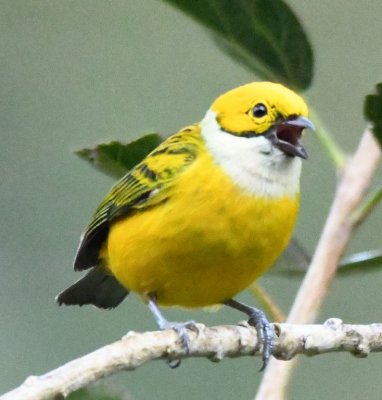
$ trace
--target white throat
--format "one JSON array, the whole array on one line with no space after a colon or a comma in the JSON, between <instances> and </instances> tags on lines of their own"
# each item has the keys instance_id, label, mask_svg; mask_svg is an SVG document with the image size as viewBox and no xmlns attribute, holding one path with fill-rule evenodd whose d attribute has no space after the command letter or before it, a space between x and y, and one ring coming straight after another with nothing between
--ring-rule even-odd
<instances>
[{"instance_id":1,"label":"white throat","mask_svg":"<svg viewBox=\"0 0 382 400\"><path fill-rule=\"evenodd\" d=\"M280 150L272 145L269 140L262 136L248 138L236 136L221 130L219 125L216 120L216 113L209 109L201 123L201 133L208 149L212 155L216 163L220 165L227 174L242 188L252 194L268 197L279 197L287 195L294 197L299 191L299 184L301 168L301 159L297 157L292 158L287 156Z\"/></svg>"}]
</instances>

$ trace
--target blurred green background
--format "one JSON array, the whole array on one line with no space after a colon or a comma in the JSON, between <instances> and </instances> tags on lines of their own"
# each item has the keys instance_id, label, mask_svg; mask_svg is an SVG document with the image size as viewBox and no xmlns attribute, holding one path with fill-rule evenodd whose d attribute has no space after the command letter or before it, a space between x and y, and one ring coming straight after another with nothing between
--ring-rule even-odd
<instances>
[{"instance_id":1,"label":"blurred green background","mask_svg":"<svg viewBox=\"0 0 382 400\"><path fill-rule=\"evenodd\" d=\"M28 374L40 374L119 338L130 329L143 331L155 329L154 321L145 306L132 296L116 310L109 312L90 308L60 308L52 301L58 292L80 276L72 271L72 262L80 234L97 204L112 184L111 179L95 171L71 153L74 149L111 139L128 140L152 131L170 134L186 124L200 120L214 98L223 91L258 78L229 59L217 49L204 30L183 14L158 0L81 0L73 1L45 0L0 0L0 131L2 146L0 161L0 263L1 275L0 306L0 393L19 384ZM306 97L318 110L345 150L353 151L365 124L362 115L362 100L382 78L381 19L382 5L380 1L319 1L290 0L289 4L300 18L313 44L315 52L315 80ZM186 360L178 370L171 370L162 362L152 363L133 373L122 373L104 382L136 399L149 399L252 398L261 377L258 359L242 358L214 364L205 360ZM378 353L360 361L344 353L301 359L290 388L290 399L381 398L380 368L382 360ZM329 208L336 181L334 169L312 133L305 140L311 159L304 164L301 213L295 235L309 251L313 251ZM382 273L374 272L343 277L336 280L320 316L320 321L336 316L350 323L366 323L382 321ZM301 280L269 274L261 281L287 312ZM352 240L350 252L380 247L380 207ZM194 319L209 324L235 323L243 317L236 312L223 309L215 313L166 310L169 319ZM242 295L249 302L256 302L248 293Z\"/></svg>"}]
</instances>

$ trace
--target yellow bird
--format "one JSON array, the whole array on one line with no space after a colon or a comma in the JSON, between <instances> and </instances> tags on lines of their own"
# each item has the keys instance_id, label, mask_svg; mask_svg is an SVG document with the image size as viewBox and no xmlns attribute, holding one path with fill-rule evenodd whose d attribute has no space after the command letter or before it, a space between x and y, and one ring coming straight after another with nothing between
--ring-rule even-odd
<instances>
[{"instance_id":1,"label":"yellow bird","mask_svg":"<svg viewBox=\"0 0 382 400\"><path fill-rule=\"evenodd\" d=\"M188 126L171 136L116 183L97 209L81 240L74 264L75 270L91 269L85 276L57 296L58 304L77 305L92 304L101 308L115 308L131 291L137 293L147 302L161 329L174 328L187 347L187 329L192 323L169 323L160 312L158 305L169 306L198 307L225 304L249 315L249 323L256 327L263 345L263 368L272 352L273 331L262 311L238 302L232 298L250 285L274 263L286 246L291 236L298 209L301 160L307 158L307 154L300 142L303 128L314 128L307 116L309 110L301 97L282 85L269 82L253 82L234 89L217 98L200 123Z\"/></svg>"}]
</instances>

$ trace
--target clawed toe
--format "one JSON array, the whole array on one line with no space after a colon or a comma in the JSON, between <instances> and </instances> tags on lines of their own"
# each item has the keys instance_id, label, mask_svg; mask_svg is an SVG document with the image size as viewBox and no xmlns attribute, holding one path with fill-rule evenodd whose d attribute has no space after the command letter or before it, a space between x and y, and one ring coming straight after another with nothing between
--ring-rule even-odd
<instances>
[{"instance_id":1,"label":"clawed toe","mask_svg":"<svg viewBox=\"0 0 382 400\"><path fill-rule=\"evenodd\" d=\"M198 327L194 321L188 321L186 322L167 322L166 326L162 329L172 329L178 333L182 346L184 347L187 353L189 353L190 347L190 340L188 332L189 329L198 333L199 331Z\"/></svg>"},{"instance_id":2,"label":"clawed toe","mask_svg":"<svg viewBox=\"0 0 382 400\"><path fill-rule=\"evenodd\" d=\"M259 344L262 345L262 358L263 364L259 371L263 371L267 365L270 357L272 353L274 338L274 332L272 327L265 315L261 310L254 309L253 313L248 320L248 324L256 328L258 336Z\"/></svg>"},{"instance_id":3,"label":"clawed toe","mask_svg":"<svg viewBox=\"0 0 382 400\"><path fill-rule=\"evenodd\" d=\"M188 321L183 323L179 322L167 322L166 326L162 329L172 329L178 334L180 341L186 352L188 354L190 350L190 337L189 339L188 329L198 331L197 324L193 321ZM170 368L174 369L180 366L182 360L178 359L170 360L170 359L166 361Z\"/></svg>"},{"instance_id":4,"label":"clawed toe","mask_svg":"<svg viewBox=\"0 0 382 400\"><path fill-rule=\"evenodd\" d=\"M156 303L155 296L150 296L148 303L148 305L154 316L160 329L163 330L171 329L175 331L178 335L181 343L187 354L189 353L190 349L190 340L188 330L191 330L199 334L199 329L194 321L178 322L170 322L166 320L160 311ZM172 368L177 368L180 364L180 360L167 360L168 365Z\"/></svg>"},{"instance_id":5,"label":"clawed toe","mask_svg":"<svg viewBox=\"0 0 382 400\"><path fill-rule=\"evenodd\" d=\"M260 371L264 370L268 363L272 353L274 338L275 337L273 328L262 311L257 309L253 307L248 306L237 301L233 299L225 301L225 304L246 314L249 316L248 324L256 328L257 333L258 337L259 346L262 346L262 361L263 363Z\"/></svg>"},{"instance_id":6,"label":"clawed toe","mask_svg":"<svg viewBox=\"0 0 382 400\"><path fill-rule=\"evenodd\" d=\"M182 322L167 322L166 326L162 329L173 329L178 335L182 345L188 354L190 350L190 340L188 330L192 330L198 333L199 329L194 321L189 321L181 323ZM176 359L174 360L166 360L169 367L173 369L177 368L181 364L181 360Z\"/></svg>"}]
</instances>

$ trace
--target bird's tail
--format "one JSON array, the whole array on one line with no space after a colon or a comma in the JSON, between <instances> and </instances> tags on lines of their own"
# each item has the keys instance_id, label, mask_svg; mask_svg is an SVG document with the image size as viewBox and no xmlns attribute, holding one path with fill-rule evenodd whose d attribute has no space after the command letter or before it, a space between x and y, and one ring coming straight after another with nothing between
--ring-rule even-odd
<instances>
[{"instance_id":1,"label":"bird's tail","mask_svg":"<svg viewBox=\"0 0 382 400\"><path fill-rule=\"evenodd\" d=\"M128 294L130 292L122 286L115 278L114 276L106 274L99 266L91 269L88 273L72 285L57 295L56 300L59 305L80 305L91 304L97 307L107 309L114 308L120 304Z\"/></svg>"}]
</instances>

